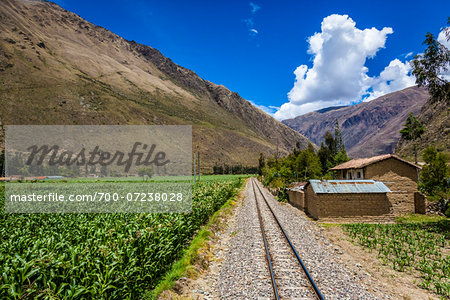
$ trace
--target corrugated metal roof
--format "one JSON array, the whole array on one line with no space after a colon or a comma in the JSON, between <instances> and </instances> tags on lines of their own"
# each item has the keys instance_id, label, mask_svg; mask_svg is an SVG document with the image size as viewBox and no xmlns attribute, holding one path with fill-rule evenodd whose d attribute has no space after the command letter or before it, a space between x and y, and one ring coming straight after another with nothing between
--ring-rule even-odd
<instances>
[{"instance_id":1,"label":"corrugated metal roof","mask_svg":"<svg viewBox=\"0 0 450 300\"><path fill-rule=\"evenodd\" d=\"M309 182L313 189L316 194L325 193L386 193L391 191L381 182L372 180L323 180L325 181L317 180L310 180Z\"/></svg>"}]
</instances>

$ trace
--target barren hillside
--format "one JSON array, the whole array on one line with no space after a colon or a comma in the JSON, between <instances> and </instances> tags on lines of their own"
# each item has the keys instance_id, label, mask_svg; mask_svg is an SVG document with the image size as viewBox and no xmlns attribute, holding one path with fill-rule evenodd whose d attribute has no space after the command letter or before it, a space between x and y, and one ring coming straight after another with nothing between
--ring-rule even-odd
<instances>
[{"instance_id":1,"label":"barren hillside","mask_svg":"<svg viewBox=\"0 0 450 300\"><path fill-rule=\"evenodd\" d=\"M274 153L278 142L280 152L285 153L294 147L297 141L305 148L309 142L305 137L272 118L235 93L222 86L204 80L192 71L177 65L154 48L126 40L103 28L90 23L75 14L69 12L50 2L2 0L0 4L0 120L3 125L10 124L193 124L193 150L201 152L203 168L207 171L216 163L256 165L259 152Z\"/></svg>"}]
</instances>

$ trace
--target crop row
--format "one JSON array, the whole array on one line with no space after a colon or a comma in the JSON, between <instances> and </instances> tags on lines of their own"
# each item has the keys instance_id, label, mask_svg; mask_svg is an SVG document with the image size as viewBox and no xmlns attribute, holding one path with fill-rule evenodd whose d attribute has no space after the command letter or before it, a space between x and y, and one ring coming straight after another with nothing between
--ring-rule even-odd
<instances>
[{"instance_id":1,"label":"crop row","mask_svg":"<svg viewBox=\"0 0 450 300\"><path fill-rule=\"evenodd\" d=\"M343 225L345 230L353 240L357 242L370 251L374 250L378 252L378 258L382 260L385 265L391 265L394 270L401 271L407 271L412 272L416 269L420 274L422 279L420 285L424 288L432 290L438 294L448 297L450 294L450 256L445 254L445 248L448 254L449 238L448 222L439 222L427 224L349 224Z\"/></svg>"},{"instance_id":2,"label":"crop row","mask_svg":"<svg viewBox=\"0 0 450 300\"><path fill-rule=\"evenodd\" d=\"M0 299L15 299L30 298L47 299L78 299L83 298L106 299L132 299L139 298L147 291L153 288L180 255L195 233L235 192L242 181L236 179L227 181L199 183L193 189L192 213L177 214L173 213L159 214L7 214L0 211ZM0 198L4 197L4 192L0 190Z\"/></svg>"}]
</instances>

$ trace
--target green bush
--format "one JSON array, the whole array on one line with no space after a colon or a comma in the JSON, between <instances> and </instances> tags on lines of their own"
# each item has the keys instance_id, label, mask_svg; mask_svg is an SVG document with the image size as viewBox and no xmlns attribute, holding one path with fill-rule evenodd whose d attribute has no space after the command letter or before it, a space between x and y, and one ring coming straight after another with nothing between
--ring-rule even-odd
<instances>
[{"instance_id":1,"label":"green bush","mask_svg":"<svg viewBox=\"0 0 450 300\"><path fill-rule=\"evenodd\" d=\"M419 187L421 190L429 195L434 195L439 192L443 193L447 192L449 188L447 179L449 174L449 168L447 165L448 157L443 153L438 153L435 148L430 146L426 148L423 155L423 159L425 160L426 164L422 169L420 176L420 180Z\"/></svg>"},{"instance_id":2,"label":"green bush","mask_svg":"<svg viewBox=\"0 0 450 300\"><path fill-rule=\"evenodd\" d=\"M288 202L288 195L286 191L286 187L284 187L280 188L280 189L277 197L279 202Z\"/></svg>"}]
</instances>

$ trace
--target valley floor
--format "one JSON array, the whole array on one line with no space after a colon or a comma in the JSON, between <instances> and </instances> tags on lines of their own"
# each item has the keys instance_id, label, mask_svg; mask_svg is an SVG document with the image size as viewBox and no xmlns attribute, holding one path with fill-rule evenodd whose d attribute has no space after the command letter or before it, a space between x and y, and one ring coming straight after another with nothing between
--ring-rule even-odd
<instances>
[{"instance_id":1,"label":"valley floor","mask_svg":"<svg viewBox=\"0 0 450 300\"><path fill-rule=\"evenodd\" d=\"M438 299L432 293L419 288L415 283L419 280L411 275L398 272L381 265L374 254L368 253L358 246L351 243L339 226L320 226L312 221L302 212L287 204L277 202L265 189L264 191L269 202L296 248L314 280L326 299ZM200 265L194 267L198 271L178 281L173 291L163 293L160 298L167 299L274 299L266 263L256 210L255 200L248 180L246 188L241 195L232 215L223 219L227 226L216 232L208 247L209 257L199 261Z\"/></svg>"}]
</instances>

